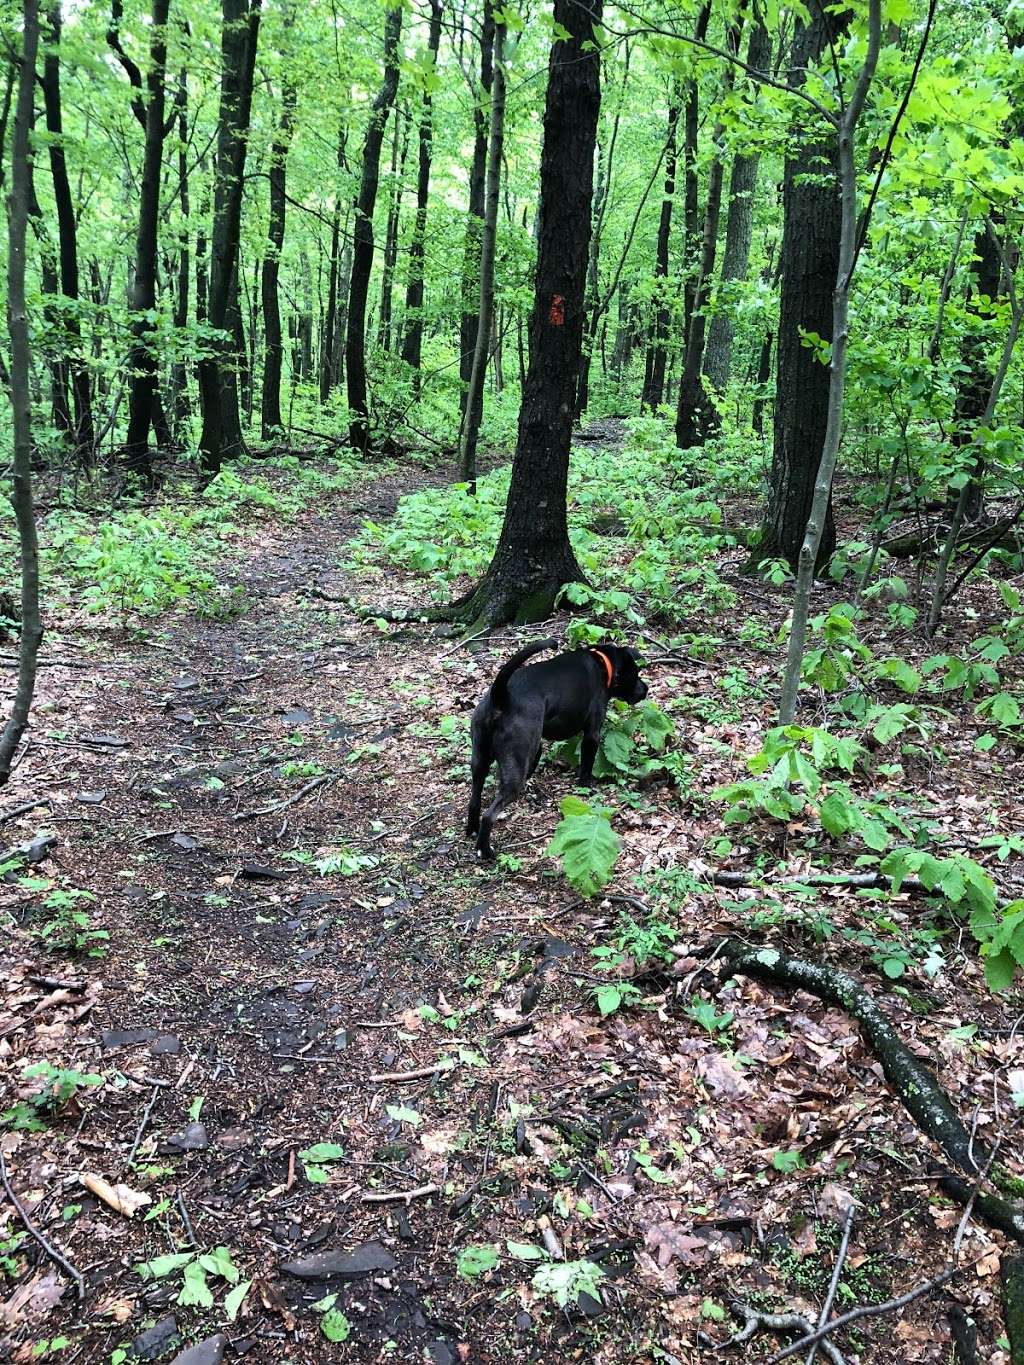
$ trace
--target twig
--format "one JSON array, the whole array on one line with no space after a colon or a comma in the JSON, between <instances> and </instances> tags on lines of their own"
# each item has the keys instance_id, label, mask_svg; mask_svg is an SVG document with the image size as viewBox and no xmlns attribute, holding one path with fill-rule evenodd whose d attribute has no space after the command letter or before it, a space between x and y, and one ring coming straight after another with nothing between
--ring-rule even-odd
<instances>
[{"instance_id":1,"label":"twig","mask_svg":"<svg viewBox=\"0 0 1024 1365\"><path fill-rule=\"evenodd\" d=\"M361 1202L367 1204L403 1201L407 1205L414 1199L431 1196L442 1192L442 1187L437 1184L427 1184L405 1192L397 1191L365 1193L361 1196Z\"/></svg>"},{"instance_id":2,"label":"twig","mask_svg":"<svg viewBox=\"0 0 1024 1365\"><path fill-rule=\"evenodd\" d=\"M4 822L39 807L49 807L53 804L48 797L24 802L0 812L0 823Z\"/></svg>"},{"instance_id":3,"label":"twig","mask_svg":"<svg viewBox=\"0 0 1024 1365\"><path fill-rule=\"evenodd\" d=\"M154 1083L151 1096L135 1135L132 1145L127 1158L127 1165L131 1166L146 1129L151 1114L158 1096L162 1087Z\"/></svg>"},{"instance_id":4,"label":"twig","mask_svg":"<svg viewBox=\"0 0 1024 1365\"><path fill-rule=\"evenodd\" d=\"M407 1071L398 1071L372 1074L369 1078L370 1083L378 1084L392 1082L400 1082L424 1078L455 1069L455 1063L449 1060L430 1066Z\"/></svg>"},{"instance_id":5,"label":"twig","mask_svg":"<svg viewBox=\"0 0 1024 1365\"><path fill-rule=\"evenodd\" d=\"M338 777L338 773L327 773L312 779L296 792L287 798L271 803L266 806L245 812L236 813L233 817L234 822L242 822L262 816L276 813L293 806L313 791Z\"/></svg>"},{"instance_id":6,"label":"twig","mask_svg":"<svg viewBox=\"0 0 1024 1365\"><path fill-rule=\"evenodd\" d=\"M745 1344L761 1329L777 1332L795 1330L806 1332L811 1330L809 1321L800 1314L795 1312L771 1313L755 1310L739 1300L734 1300L729 1304L733 1312L745 1320L745 1326L723 1345L730 1347ZM833 1365L845 1365L844 1357L832 1343L823 1340L821 1349Z\"/></svg>"},{"instance_id":7,"label":"twig","mask_svg":"<svg viewBox=\"0 0 1024 1365\"><path fill-rule=\"evenodd\" d=\"M0 1145L0 1178L8 1198L19 1216L25 1229L51 1259L56 1264L74 1281L80 1302L85 1299L85 1288L83 1276L70 1261L59 1252L33 1224L13 1188L9 1179L2 1147Z\"/></svg>"},{"instance_id":8,"label":"twig","mask_svg":"<svg viewBox=\"0 0 1024 1365\"><path fill-rule=\"evenodd\" d=\"M843 1228L841 1241L829 1286L819 1317L817 1325L819 1329L826 1323L830 1315L848 1250L854 1217L854 1207L852 1203L847 1210ZM807 1357L806 1365L813 1365L819 1348L819 1343L815 1342L811 1347Z\"/></svg>"},{"instance_id":9,"label":"twig","mask_svg":"<svg viewBox=\"0 0 1024 1365\"><path fill-rule=\"evenodd\" d=\"M176 1200L181 1218L190 1244L193 1248L198 1245L194 1230L188 1212L184 1203L183 1195L179 1187L177 1194Z\"/></svg>"}]
</instances>

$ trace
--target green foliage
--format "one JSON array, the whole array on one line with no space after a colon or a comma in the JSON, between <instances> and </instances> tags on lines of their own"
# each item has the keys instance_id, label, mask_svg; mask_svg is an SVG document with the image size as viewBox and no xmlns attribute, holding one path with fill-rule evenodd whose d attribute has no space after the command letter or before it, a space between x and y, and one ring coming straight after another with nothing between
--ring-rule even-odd
<instances>
[{"instance_id":1,"label":"green foliage","mask_svg":"<svg viewBox=\"0 0 1024 1365\"><path fill-rule=\"evenodd\" d=\"M609 708L605 727L599 742L593 770L596 780L612 779L621 783L631 783L658 774L665 774L676 780L687 777L683 756L666 747L676 728L672 719L654 703L646 701L634 708L614 699ZM551 745L549 754L576 769L579 763L581 739L576 738Z\"/></svg>"},{"instance_id":2,"label":"green foliage","mask_svg":"<svg viewBox=\"0 0 1024 1365\"><path fill-rule=\"evenodd\" d=\"M41 903L41 909L45 916L42 922L33 925L32 932L50 951L76 956L102 957L107 950L108 931L94 927L89 911L81 907L95 902L96 898L91 892L76 887L59 887L50 890ZM36 884L30 879L23 879L21 884L31 887Z\"/></svg>"},{"instance_id":3,"label":"green foliage","mask_svg":"<svg viewBox=\"0 0 1024 1365\"><path fill-rule=\"evenodd\" d=\"M165 1254L136 1265L135 1269L144 1281L162 1280L181 1273L182 1281L176 1300L179 1305L211 1309L214 1305L214 1291L210 1283L211 1279L236 1287L225 1296L224 1307L230 1321L235 1319L252 1281L243 1281L228 1248L219 1246L209 1253L186 1252Z\"/></svg>"},{"instance_id":4,"label":"green foliage","mask_svg":"<svg viewBox=\"0 0 1024 1365\"><path fill-rule=\"evenodd\" d=\"M104 1077L96 1073L84 1073L72 1068L58 1067L47 1061L42 1061L23 1068L23 1078L32 1081L41 1081L42 1085L28 1099L20 1101L0 1115L0 1122L16 1130L41 1131L77 1098L80 1092L104 1084Z\"/></svg>"},{"instance_id":5,"label":"green foliage","mask_svg":"<svg viewBox=\"0 0 1024 1365\"><path fill-rule=\"evenodd\" d=\"M456 1265L458 1273L462 1278L469 1280L477 1279L498 1265L498 1257L496 1249L492 1245L466 1246L458 1255Z\"/></svg>"},{"instance_id":6,"label":"green foliage","mask_svg":"<svg viewBox=\"0 0 1024 1365\"><path fill-rule=\"evenodd\" d=\"M539 1267L532 1278L533 1289L540 1295L552 1298L559 1308L566 1308L570 1303L576 1305L584 1292L592 1299L600 1301L600 1284L605 1272L594 1262L583 1259L574 1261L550 1262Z\"/></svg>"},{"instance_id":7,"label":"green foliage","mask_svg":"<svg viewBox=\"0 0 1024 1365\"><path fill-rule=\"evenodd\" d=\"M611 828L609 811L603 808L593 808L578 798L569 795L562 802L560 808L563 816L547 849L548 855L560 858L566 876L575 889L587 897L592 896L609 882L620 851L620 839Z\"/></svg>"}]
</instances>

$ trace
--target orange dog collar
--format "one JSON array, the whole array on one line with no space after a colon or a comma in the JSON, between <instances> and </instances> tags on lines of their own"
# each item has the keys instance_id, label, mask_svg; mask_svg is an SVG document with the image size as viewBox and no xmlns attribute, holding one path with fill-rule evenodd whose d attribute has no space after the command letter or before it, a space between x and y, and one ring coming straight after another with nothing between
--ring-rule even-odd
<instances>
[{"instance_id":1,"label":"orange dog collar","mask_svg":"<svg viewBox=\"0 0 1024 1365\"><path fill-rule=\"evenodd\" d=\"M598 649L592 649L589 651L602 662L606 671L607 677L607 688L611 690L614 672L612 662L604 652Z\"/></svg>"}]
</instances>

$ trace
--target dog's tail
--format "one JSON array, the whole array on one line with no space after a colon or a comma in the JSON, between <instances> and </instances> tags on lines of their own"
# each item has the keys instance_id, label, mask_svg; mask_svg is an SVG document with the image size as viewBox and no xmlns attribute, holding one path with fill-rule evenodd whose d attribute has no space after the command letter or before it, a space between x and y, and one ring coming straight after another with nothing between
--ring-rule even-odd
<instances>
[{"instance_id":1,"label":"dog's tail","mask_svg":"<svg viewBox=\"0 0 1024 1365\"><path fill-rule=\"evenodd\" d=\"M508 683L513 674L533 655L543 651L556 648L558 641L554 638L547 638L527 645L514 654L500 669L491 686L490 694L492 705L499 710L504 709L508 701Z\"/></svg>"}]
</instances>

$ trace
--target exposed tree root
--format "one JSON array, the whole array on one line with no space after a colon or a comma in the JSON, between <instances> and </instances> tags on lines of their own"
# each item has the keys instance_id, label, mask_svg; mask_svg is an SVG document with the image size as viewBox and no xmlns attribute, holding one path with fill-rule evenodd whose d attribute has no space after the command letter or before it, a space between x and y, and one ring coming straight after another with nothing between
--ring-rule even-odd
<instances>
[{"instance_id":1,"label":"exposed tree root","mask_svg":"<svg viewBox=\"0 0 1024 1365\"><path fill-rule=\"evenodd\" d=\"M968 1130L950 1100L927 1067L910 1052L868 989L837 967L792 957L773 948L752 948L736 940L728 940L718 955L736 971L776 984L805 990L841 1008L858 1021L890 1084L924 1134L937 1144L949 1161L967 1175L977 1178L984 1166L987 1152ZM978 1193L974 1204L982 1218L1024 1243L1024 1209L1004 1199ZM966 1200L974 1189L951 1175L949 1193ZM995 1171L992 1177L996 1185L1013 1186L1017 1181L1006 1173Z\"/></svg>"},{"instance_id":2,"label":"exposed tree root","mask_svg":"<svg viewBox=\"0 0 1024 1365\"><path fill-rule=\"evenodd\" d=\"M1024 1365L1024 1256L1004 1257L1001 1267L1001 1271L1006 1329L1010 1344L1010 1365Z\"/></svg>"}]
</instances>

